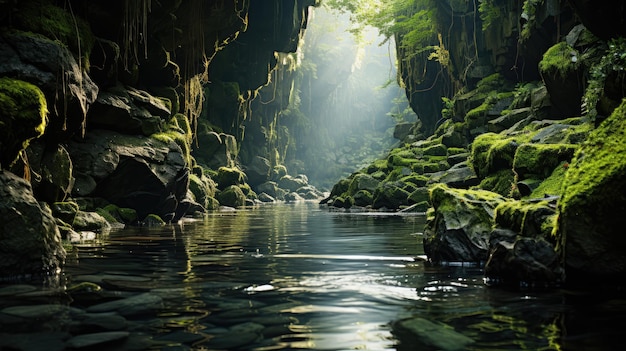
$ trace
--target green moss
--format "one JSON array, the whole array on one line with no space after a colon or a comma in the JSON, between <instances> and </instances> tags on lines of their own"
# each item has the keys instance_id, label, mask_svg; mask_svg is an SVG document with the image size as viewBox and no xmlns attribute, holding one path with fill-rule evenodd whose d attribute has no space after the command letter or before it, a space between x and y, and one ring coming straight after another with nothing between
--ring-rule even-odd
<instances>
[{"instance_id":1,"label":"green moss","mask_svg":"<svg viewBox=\"0 0 626 351\"><path fill-rule=\"evenodd\" d=\"M106 209L99 208L94 211L104 218L107 222L112 223L120 223L120 221Z\"/></svg>"},{"instance_id":2,"label":"green moss","mask_svg":"<svg viewBox=\"0 0 626 351\"><path fill-rule=\"evenodd\" d=\"M14 163L17 158L19 153L26 148L31 140L40 136L43 134L47 124L47 117L48 111L45 96L39 88L32 84L19 80L3 77L0 80L0 166L7 167Z\"/></svg>"},{"instance_id":3,"label":"green moss","mask_svg":"<svg viewBox=\"0 0 626 351\"><path fill-rule=\"evenodd\" d=\"M242 190L236 185L230 185L218 194L217 198L222 205L232 207L240 207L245 205L246 201L246 197Z\"/></svg>"},{"instance_id":4,"label":"green moss","mask_svg":"<svg viewBox=\"0 0 626 351\"><path fill-rule=\"evenodd\" d=\"M516 151L519 144L528 140L532 136L526 134L514 137L504 137L498 134L492 133L486 133L477 137L472 144L471 149L471 154L469 159L469 163L480 178L485 178L491 173L504 169L511 169Z\"/></svg>"},{"instance_id":5,"label":"green moss","mask_svg":"<svg viewBox=\"0 0 626 351\"><path fill-rule=\"evenodd\" d=\"M467 149L463 148L455 147L449 147L448 150L448 155L455 155L462 154L468 152Z\"/></svg>"},{"instance_id":6,"label":"green moss","mask_svg":"<svg viewBox=\"0 0 626 351\"><path fill-rule=\"evenodd\" d=\"M515 176L514 172L510 169L502 169L484 178L478 186L477 188L479 189L491 191L507 197L517 197L517 190L515 186Z\"/></svg>"},{"instance_id":7,"label":"green moss","mask_svg":"<svg viewBox=\"0 0 626 351\"><path fill-rule=\"evenodd\" d=\"M371 192L367 190L360 190L355 193L353 197L354 203L354 205L362 207L364 207L372 205L373 201L373 196Z\"/></svg>"},{"instance_id":8,"label":"green moss","mask_svg":"<svg viewBox=\"0 0 626 351\"><path fill-rule=\"evenodd\" d=\"M564 41L562 41L549 48L544 54L542 59L539 64L539 68L542 74L549 74L555 77L566 77L568 73L577 69L578 65L578 52Z\"/></svg>"},{"instance_id":9,"label":"green moss","mask_svg":"<svg viewBox=\"0 0 626 351\"><path fill-rule=\"evenodd\" d=\"M626 132L626 99L613 113L609 118L590 134L586 142L582 144L569 165L563 184L563 192L559 205L560 211L567 211L569 207L584 208L587 202L597 204L610 201L602 201L602 197L613 198L615 193L625 189L608 188L607 185L623 183L623 178L626 173Z\"/></svg>"},{"instance_id":10,"label":"green moss","mask_svg":"<svg viewBox=\"0 0 626 351\"><path fill-rule=\"evenodd\" d=\"M542 198L546 196L561 195L562 189L562 185L565 178L565 174L569 166L569 162L562 162L556 167L554 169L551 175L540 183L532 192L528 197L531 198Z\"/></svg>"},{"instance_id":11,"label":"green moss","mask_svg":"<svg viewBox=\"0 0 626 351\"><path fill-rule=\"evenodd\" d=\"M566 161L570 161L578 146L570 144L537 144L525 143L518 147L515 153L513 164L513 168L521 180L534 176L542 179L547 178L560 163Z\"/></svg>"},{"instance_id":12,"label":"green moss","mask_svg":"<svg viewBox=\"0 0 626 351\"><path fill-rule=\"evenodd\" d=\"M193 163L191 153L191 148L189 136L178 131L174 129L152 134L150 137L160 141L166 143L174 142L181 148L183 156L187 165L191 166Z\"/></svg>"},{"instance_id":13,"label":"green moss","mask_svg":"<svg viewBox=\"0 0 626 351\"><path fill-rule=\"evenodd\" d=\"M401 178L400 181L404 182L405 183L410 183L418 187L424 187L427 183L430 178L426 176L418 174L412 174Z\"/></svg>"},{"instance_id":14,"label":"green moss","mask_svg":"<svg viewBox=\"0 0 626 351\"><path fill-rule=\"evenodd\" d=\"M91 31L88 23L81 18L73 15L70 11L54 5L51 1L41 0L39 1L28 1L20 2L20 9L15 13L14 22L14 26L23 30L42 34L50 39L59 41L67 46L79 59L87 70L89 66L88 60L95 42L95 38Z\"/></svg>"},{"instance_id":15,"label":"green moss","mask_svg":"<svg viewBox=\"0 0 626 351\"><path fill-rule=\"evenodd\" d=\"M541 237L547 239L551 239L554 222L555 210L548 201L507 201L499 204L495 210L495 224L500 227L511 229L518 234L525 237Z\"/></svg>"},{"instance_id":16,"label":"green moss","mask_svg":"<svg viewBox=\"0 0 626 351\"><path fill-rule=\"evenodd\" d=\"M235 167L220 167L218 170L216 180L220 189L224 189L232 185L240 185L245 183L245 175L239 168Z\"/></svg>"},{"instance_id":17,"label":"green moss","mask_svg":"<svg viewBox=\"0 0 626 351\"><path fill-rule=\"evenodd\" d=\"M447 148L445 145L441 144L437 144L432 146L431 146L423 150L423 154L427 156L447 156Z\"/></svg>"},{"instance_id":18,"label":"green moss","mask_svg":"<svg viewBox=\"0 0 626 351\"><path fill-rule=\"evenodd\" d=\"M485 223L490 223L493 219L492 209L506 199L498 194L490 191L475 189L461 189L451 188L444 184L436 184L429 189L430 201L436 212L443 212L454 213L457 209L457 205L461 202L465 208L471 210L479 218L478 222ZM473 209L482 209L474 212Z\"/></svg>"}]
</instances>

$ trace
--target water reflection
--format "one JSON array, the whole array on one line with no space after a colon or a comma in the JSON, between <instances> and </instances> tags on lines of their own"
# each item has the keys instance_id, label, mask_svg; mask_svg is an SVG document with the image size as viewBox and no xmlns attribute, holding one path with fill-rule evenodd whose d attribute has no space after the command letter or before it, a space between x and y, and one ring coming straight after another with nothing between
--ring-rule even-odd
<instances>
[{"instance_id":1,"label":"water reflection","mask_svg":"<svg viewBox=\"0 0 626 351\"><path fill-rule=\"evenodd\" d=\"M80 336L85 333L126 330L130 333L126 340L114 345L113 349L269 350L292 349L339 350L369 349L374 350L517 350L603 350L621 339L621 322L626 315L626 302L622 293L606 294L559 291L513 291L485 288L480 267L456 266L432 266L416 257L424 252L421 245L422 216L372 216L322 211L314 204L268 206L244 211L211 214L201 219L162 228L129 228L77 244L77 258L69 263L66 272L68 293L22 286L0 286L0 348L19 349L17 340L34 340L53 330ZM144 300L130 306L99 314L93 312L109 302L137 301L138 297ZM34 319L27 316L34 308L44 312ZM67 335L57 342L66 343Z\"/></svg>"}]
</instances>

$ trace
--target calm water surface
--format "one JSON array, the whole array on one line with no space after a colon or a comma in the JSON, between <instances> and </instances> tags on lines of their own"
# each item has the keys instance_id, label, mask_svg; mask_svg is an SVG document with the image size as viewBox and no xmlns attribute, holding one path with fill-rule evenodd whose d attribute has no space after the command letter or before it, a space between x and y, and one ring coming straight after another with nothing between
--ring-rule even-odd
<instances>
[{"instance_id":1,"label":"calm water surface","mask_svg":"<svg viewBox=\"0 0 626 351\"><path fill-rule=\"evenodd\" d=\"M560 291L510 291L484 287L481 268L457 266L434 267L416 258L424 253L421 243L425 217L419 215L391 216L331 212L312 203L263 206L241 211L210 214L204 218L162 228L133 228L116 231L78 244L65 272L69 287L86 281L102 285L103 291L73 294L69 306L89 311L90 305L133 296L160 296L162 304L133 313L121 311L127 322L126 330L153 341L151 349L184 350L239 349L250 350L308 349L321 350L519 350L605 350L620 342L626 303L622 297ZM47 329L66 328L73 322L58 320L58 327L48 325Z\"/></svg>"}]
</instances>

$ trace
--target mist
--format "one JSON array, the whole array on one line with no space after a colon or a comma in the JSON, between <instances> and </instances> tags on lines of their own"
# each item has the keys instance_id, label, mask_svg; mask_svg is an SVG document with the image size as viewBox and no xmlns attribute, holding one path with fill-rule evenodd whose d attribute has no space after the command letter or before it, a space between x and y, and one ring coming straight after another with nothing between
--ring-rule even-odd
<instances>
[{"instance_id":1,"label":"mist","mask_svg":"<svg viewBox=\"0 0 626 351\"><path fill-rule=\"evenodd\" d=\"M290 170L306 174L311 182L317 186L328 187L347 175L381 157L398 141L393 138L393 129L396 123L404 121L414 122L417 118L408 105L404 90L397 84L395 48L392 40L385 42L373 27L364 29L358 38L349 30L353 27L348 16L330 11L322 7L314 9L297 55L300 77L295 99L292 103L307 119L306 127L292 131L296 136L292 158L285 160Z\"/></svg>"}]
</instances>

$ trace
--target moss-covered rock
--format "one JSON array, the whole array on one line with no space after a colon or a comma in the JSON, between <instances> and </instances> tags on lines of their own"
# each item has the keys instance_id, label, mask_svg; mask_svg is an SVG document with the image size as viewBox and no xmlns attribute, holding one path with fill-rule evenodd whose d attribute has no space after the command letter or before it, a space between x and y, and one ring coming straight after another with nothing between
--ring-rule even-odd
<instances>
[{"instance_id":1,"label":"moss-covered rock","mask_svg":"<svg viewBox=\"0 0 626 351\"><path fill-rule=\"evenodd\" d=\"M408 199L410 193L403 189L405 184L401 182L382 182L376 189L373 195L374 199L373 200L372 207L376 209L382 208L391 209L399 209L401 206L409 204Z\"/></svg>"},{"instance_id":2,"label":"moss-covered rock","mask_svg":"<svg viewBox=\"0 0 626 351\"><path fill-rule=\"evenodd\" d=\"M495 208L501 203L506 201L504 197L492 192L481 190L467 190L450 188L442 184L436 184L430 190L430 200L434 209L433 215L428 217L424 240L424 249L430 260L437 262L446 261L483 262L488 259L489 238L492 228Z\"/></svg>"},{"instance_id":3,"label":"moss-covered rock","mask_svg":"<svg viewBox=\"0 0 626 351\"><path fill-rule=\"evenodd\" d=\"M216 195L221 205L231 207L240 207L246 205L246 197L242 190L236 185L230 185Z\"/></svg>"},{"instance_id":4,"label":"moss-covered rock","mask_svg":"<svg viewBox=\"0 0 626 351\"><path fill-rule=\"evenodd\" d=\"M504 202L498 205L495 210L495 226L509 229L522 236L527 237L543 238L555 243L552 236L552 232L555 221L556 211L555 205L548 200L535 200L531 201L510 201Z\"/></svg>"},{"instance_id":5,"label":"moss-covered rock","mask_svg":"<svg viewBox=\"0 0 626 351\"><path fill-rule=\"evenodd\" d=\"M491 133L487 133L481 135L474 140L471 147L471 155L469 161L476 173L480 178L484 178L490 174L500 170L512 168L514 157L520 142L520 138L512 137L507 137L497 134Z\"/></svg>"},{"instance_id":6,"label":"moss-covered rock","mask_svg":"<svg viewBox=\"0 0 626 351\"><path fill-rule=\"evenodd\" d=\"M35 85L19 80L3 77L0 80L0 166L7 168L17 160L18 154L28 146L29 141L42 135L47 125L47 117L48 111L45 97L41 90Z\"/></svg>"},{"instance_id":7,"label":"moss-covered rock","mask_svg":"<svg viewBox=\"0 0 626 351\"><path fill-rule=\"evenodd\" d=\"M78 231L84 230L89 231L106 231L110 229L111 225L109 221L101 214L97 212L92 212L78 211L72 224L73 228ZM113 222L115 221L113 217Z\"/></svg>"},{"instance_id":8,"label":"moss-covered rock","mask_svg":"<svg viewBox=\"0 0 626 351\"><path fill-rule=\"evenodd\" d=\"M581 63L581 57L577 50L568 45L564 40L549 48L544 54L542 59L539 64L539 70L550 96L550 100L557 116L563 118L579 115L581 114L581 103L583 92L583 83L582 72L580 71Z\"/></svg>"},{"instance_id":9,"label":"moss-covered rock","mask_svg":"<svg viewBox=\"0 0 626 351\"><path fill-rule=\"evenodd\" d=\"M351 178L350 185L348 189L348 193L352 195L356 194L360 190L366 190L371 193L375 190L378 185L379 185L380 181L376 179L372 176L368 174L362 173L357 173Z\"/></svg>"},{"instance_id":10,"label":"moss-covered rock","mask_svg":"<svg viewBox=\"0 0 626 351\"><path fill-rule=\"evenodd\" d=\"M373 203L373 196L371 192L367 190L359 190L353 195L354 205L358 206L363 207L371 206Z\"/></svg>"},{"instance_id":11,"label":"moss-covered rock","mask_svg":"<svg viewBox=\"0 0 626 351\"><path fill-rule=\"evenodd\" d=\"M538 178L543 179L548 177L560 163L570 161L578 146L570 144L538 144L524 143L517 148L513 162L513 169L518 176L518 180L522 180L528 178Z\"/></svg>"},{"instance_id":12,"label":"moss-covered rock","mask_svg":"<svg viewBox=\"0 0 626 351\"><path fill-rule=\"evenodd\" d=\"M91 31L89 24L83 19L60 7L56 6L50 0L43 0L39 1L28 1L20 2L19 10L15 12L12 19L16 28L35 33L39 33L47 37L52 40L57 40L68 46L76 58L80 59L87 69L89 65L89 56L95 42L95 38Z\"/></svg>"},{"instance_id":13,"label":"moss-covered rock","mask_svg":"<svg viewBox=\"0 0 626 351\"><path fill-rule=\"evenodd\" d=\"M244 184L246 179L245 175L239 168L235 167L220 167L217 174L216 179L218 188L223 190L232 185L239 185Z\"/></svg>"},{"instance_id":14,"label":"moss-covered rock","mask_svg":"<svg viewBox=\"0 0 626 351\"><path fill-rule=\"evenodd\" d=\"M562 242L562 251L568 281L584 281L595 278L601 279L613 276L626 277L626 244L623 233L626 223L626 151L626 100L589 136L576 153L574 159L569 165L563 184L563 192L558 204L559 216L556 232Z\"/></svg>"},{"instance_id":15,"label":"moss-covered rock","mask_svg":"<svg viewBox=\"0 0 626 351\"><path fill-rule=\"evenodd\" d=\"M494 192L506 197L517 197L517 192L515 176L514 172L510 169L502 169L491 174L483 179L477 187L480 189Z\"/></svg>"}]
</instances>

